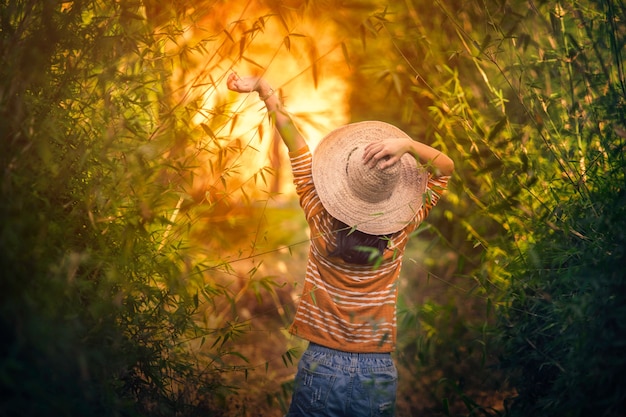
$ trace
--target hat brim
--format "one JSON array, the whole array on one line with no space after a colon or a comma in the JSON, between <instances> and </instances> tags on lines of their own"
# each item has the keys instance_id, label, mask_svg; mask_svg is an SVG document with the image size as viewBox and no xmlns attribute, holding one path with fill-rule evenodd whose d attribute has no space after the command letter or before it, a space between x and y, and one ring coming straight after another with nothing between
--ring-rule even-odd
<instances>
[{"instance_id":1,"label":"hat brim","mask_svg":"<svg viewBox=\"0 0 626 417\"><path fill-rule=\"evenodd\" d=\"M375 121L366 121L347 125L334 130L324 137L315 149L312 161L312 174L315 187L324 208L334 217L351 227L370 235L382 235L394 233L402 229L415 218L416 214L423 204L427 183L427 172L411 155L405 154L396 164L400 164L398 181L388 197L374 203L364 201L356 195L349 185L346 168L350 154L357 148L363 148L370 143L389 138L411 138L399 128L383 122Z\"/></svg>"}]
</instances>

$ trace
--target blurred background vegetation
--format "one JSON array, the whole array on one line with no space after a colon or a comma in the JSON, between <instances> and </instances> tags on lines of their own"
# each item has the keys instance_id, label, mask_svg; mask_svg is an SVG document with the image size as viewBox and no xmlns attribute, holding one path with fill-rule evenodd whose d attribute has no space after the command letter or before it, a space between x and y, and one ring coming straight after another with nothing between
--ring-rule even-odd
<instances>
[{"instance_id":1,"label":"blurred background vegetation","mask_svg":"<svg viewBox=\"0 0 626 417\"><path fill-rule=\"evenodd\" d=\"M294 198L288 162L256 95L240 96L228 92L223 79L231 72L263 74L277 88L313 147L323 135L340 124L367 119L385 120L453 156L457 169L447 195L413 239L405 259L398 310L399 416L623 416L626 408L626 357L625 202L626 81L625 77L626 7L621 0L544 1L501 0L309 1L4 0L0 9L0 104L1 160L0 416L206 416L282 416L288 406L296 363L304 344L286 333L297 302L308 245L306 225Z\"/></svg>"}]
</instances>

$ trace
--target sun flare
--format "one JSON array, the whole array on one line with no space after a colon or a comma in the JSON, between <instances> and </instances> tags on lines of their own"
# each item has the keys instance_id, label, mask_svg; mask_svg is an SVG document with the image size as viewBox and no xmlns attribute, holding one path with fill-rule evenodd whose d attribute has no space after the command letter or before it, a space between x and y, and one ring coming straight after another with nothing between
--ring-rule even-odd
<instances>
[{"instance_id":1,"label":"sun flare","mask_svg":"<svg viewBox=\"0 0 626 417\"><path fill-rule=\"evenodd\" d=\"M183 35L185 45L171 44L174 49L200 44L207 33L221 33L221 42L213 42L205 47L212 47L207 59L194 58L184 67L178 68L172 82L181 102L200 97L201 107L192 119L193 123L207 132L193 147L210 149L232 143L241 151L236 160L238 174L242 178L248 178L264 167L271 167L276 174L269 191L285 194L286 198L293 195L291 177L282 173L288 165L287 154L275 136L263 104L256 93L239 94L228 91L225 80L229 73L264 76L281 96L286 108L290 112L312 150L327 132L349 121L348 100L350 93L346 79L350 70L332 26L332 22L316 21L293 13L288 23L264 6L243 1L236 1L216 6L213 12ZM193 186L195 194L214 185L217 180L208 168L215 153L198 153L199 167Z\"/></svg>"}]
</instances>

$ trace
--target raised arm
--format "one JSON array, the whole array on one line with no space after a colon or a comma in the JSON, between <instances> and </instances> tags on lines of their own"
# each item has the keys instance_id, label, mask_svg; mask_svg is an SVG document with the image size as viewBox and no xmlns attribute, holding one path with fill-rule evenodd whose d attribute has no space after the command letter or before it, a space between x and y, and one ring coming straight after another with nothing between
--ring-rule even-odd
<instances>
[{"instance_id":1,"label":"raised arm","mask_svg":"<svg viewBox=\"0 0 626 417\"><path fill-rule=\"evenodd\" d=\"M248 77L239 77L236 73L231 73L227 80L227 85L230 90L242 93L249 93L255 91L259 94L259 98L264 101L266 107L270 115L273 120L281 138L287 147L289 151L295 151L306 145L305 140L295 125L291 117L284 108L278 96L266 80L260 77L246 76Z\"/></svg>"},{"instance_id":2,"label":"raised arm","mask_svg":"<svg viewBox=\"0 0 626 417\"><path fill-rule=\"evenodd\" d=\"M366 148L364 154L364 162L374 166L382 158L388 157L388 159L380 164L380 168L383 169L394 164L406 153L408 153L415 157L418 161L429 169L435 171L435 175L447 176L452 175L454 168L454 162L448 156L434 148L422 143L406 138L392 138L369 144Z\"/></svg>"}]
</instances>

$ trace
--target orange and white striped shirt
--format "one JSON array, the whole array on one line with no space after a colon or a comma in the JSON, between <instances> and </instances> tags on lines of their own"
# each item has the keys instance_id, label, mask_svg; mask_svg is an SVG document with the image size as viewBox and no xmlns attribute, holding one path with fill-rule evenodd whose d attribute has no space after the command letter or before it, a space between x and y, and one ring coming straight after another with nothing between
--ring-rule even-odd
<instances>
[{"instance_id":1,"label":"orange and white striped shirt","mask_svg":"<svg viewBox=\"0 0 626 417\"><path fill-rule=\"evenodd\" d=\"M404 252L409 236L428 214L446 188L449 177L429 177L427 192L428 197L416 214L414 221L392 235L387 249L383 255L383 262L375 269L370 265L359 265L346 263L341 258L328 256L336 248L333 230L333 217L324 209L313 184L311 169L312 156L307 146L289 154L298 196L310 228L311 242L302 294L290 332L314 343L342 351L368 353L394 351L396 342L396 316L397 284Z\"/></svg>"}]
</instances>

